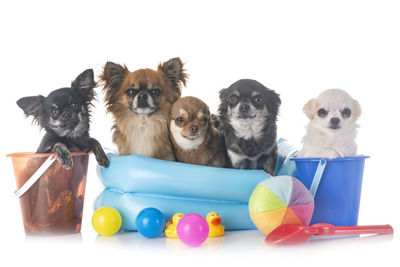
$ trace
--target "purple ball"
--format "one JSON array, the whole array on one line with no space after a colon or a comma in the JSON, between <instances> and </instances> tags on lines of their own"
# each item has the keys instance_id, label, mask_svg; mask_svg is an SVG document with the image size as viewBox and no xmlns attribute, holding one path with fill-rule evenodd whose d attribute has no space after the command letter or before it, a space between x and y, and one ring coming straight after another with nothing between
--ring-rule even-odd
<instances>
[{"instance_id":1,"label":"purple ball","mask_svg":"<svg viewBox=\"0 0 400 267\"><path fill-rule=\"evenodd\" d=\"M180 240L186 245L194 247L199 246L207 239L209 232L209 227L207 222L205 218L198 214L187 214L180 219L177 226L177 234Z\"/></svg>"}]
</instances>

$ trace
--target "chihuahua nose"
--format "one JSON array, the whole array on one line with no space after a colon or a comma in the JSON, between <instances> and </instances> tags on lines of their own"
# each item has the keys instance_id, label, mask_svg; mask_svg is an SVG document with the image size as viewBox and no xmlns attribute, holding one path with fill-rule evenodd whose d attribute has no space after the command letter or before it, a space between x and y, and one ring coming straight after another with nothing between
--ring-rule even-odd
<instances>
[{"instance_id":1,"label":"chihuahua nose","mask_svg":"<svg viewBox=\"0 0 400 267\"><path fill-rule=\"evenodd\" d=\"M190 130L192 134L196 134L198 130L198 126L192 126L191 125Z\"/></svg>"},{"instance_id":2,"label":"chihuahua nose","mask_svg":"<svg viewBox=\"0 0 400 267\"><path fill-rule=\"evenodd\" d=\"M250 105L248 104L241 104L239 107L239 111L244 112L246 112L250 110Z\"/></svg>"},{"instance_id":3,"label":"chihuahua nose","mask_svg":"<svg viewBox=\"0 0 400 267\"><path fill-rule=\"evenodd\" d=\"M141 102L145 102L147 100L148 96L147 94L142 94L138 95L138 101Z\"/></svg>"},{"instance_id":4,"label":"chihuahua nose","mask_svg":"<svg viewBox=\"0 0 400 267\"><path fill-rule=\"evenodd\" d=\"M65 120L69 120L71 118L71 114L68 112L66 112L62 114L62 118Z\"/></svg>"},{"instance_id":5,"label":"chihuahua nose","mask_svg":"<svg viewBox=\"0 0 400 267\"><path fill-rule=\"evenodd\" d=\"M340 119L336 117L332 118L331 118L330 122L331 124L336 126L337 125L340 123Z\"/></svg>"}]
</instances>

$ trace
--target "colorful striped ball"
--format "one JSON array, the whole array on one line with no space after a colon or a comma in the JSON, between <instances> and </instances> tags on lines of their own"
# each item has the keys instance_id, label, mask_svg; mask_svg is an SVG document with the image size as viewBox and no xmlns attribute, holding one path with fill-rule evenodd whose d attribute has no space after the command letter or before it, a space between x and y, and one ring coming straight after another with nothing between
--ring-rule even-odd
<instances>
[{"instance_id":1,"label":"colorful striped ball","mask_svg":"<svg viewBox=\"0 0 400 267\"><path fill-rule=\"evenodd\" d=\"M314 200L308 189L297 179L289 176L275 176L267 179L258 184L255 188L249 200L249 208L250 216L253 222L258 229L267 235L277 227L283 224L306 225L310 223L314 208Z\"/></svg>"}]
</instances>

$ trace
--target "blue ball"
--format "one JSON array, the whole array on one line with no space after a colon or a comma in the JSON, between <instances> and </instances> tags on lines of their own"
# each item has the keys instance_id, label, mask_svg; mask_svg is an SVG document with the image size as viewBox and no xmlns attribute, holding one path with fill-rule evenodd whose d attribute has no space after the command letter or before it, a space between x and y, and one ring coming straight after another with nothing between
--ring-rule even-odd
<instances>
[{"instance_id":1,"label":"blue ball","mask_svg":"<svg viewBox=\"0 0 400 267\"><path fill-rule=\"evenodd\" d=\"M142 235L148 238L152 238L157 237L164 231L166 222L165 223L165 218L164 216L158 209L154 208L146 208L139 212L135 222L138 230Z\"/></svg>"}]
</instances>

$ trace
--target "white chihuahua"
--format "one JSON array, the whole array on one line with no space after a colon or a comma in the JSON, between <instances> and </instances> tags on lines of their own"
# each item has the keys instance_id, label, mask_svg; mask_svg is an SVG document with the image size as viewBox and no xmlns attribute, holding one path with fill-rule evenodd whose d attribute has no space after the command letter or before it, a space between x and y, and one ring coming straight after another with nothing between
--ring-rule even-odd
<instances>
[{"instance_id":1,"label":"white chihuahua","mask_svg":"<svg viewBox=\"0 0 400 267\"><path fill-rule=\"evenodd\" d=\"M354 100L349 94L342 90L336 89L330 89L321 93L316 99L312 99L307 102L303 109L304 113L310 118L310 123L306 126L307 134L302 138L303 147L296 155L300 158L311 158L315 157L322 158L331 158L355 156L357 152L357 146L355 141L358 125L355 123L361 114L361 107L358 101Z\"/></svg>"}]
</instances>

